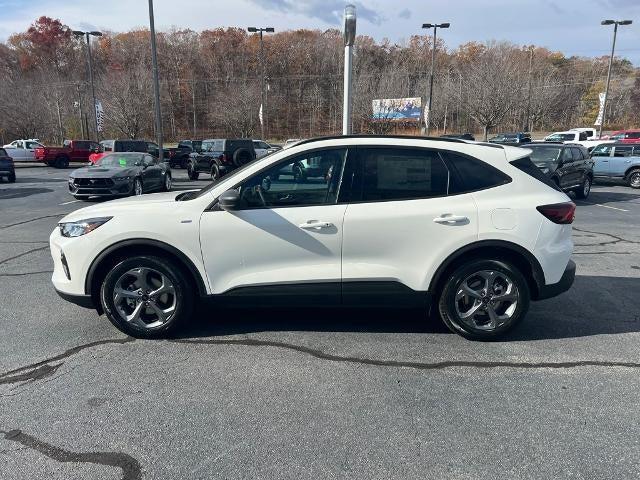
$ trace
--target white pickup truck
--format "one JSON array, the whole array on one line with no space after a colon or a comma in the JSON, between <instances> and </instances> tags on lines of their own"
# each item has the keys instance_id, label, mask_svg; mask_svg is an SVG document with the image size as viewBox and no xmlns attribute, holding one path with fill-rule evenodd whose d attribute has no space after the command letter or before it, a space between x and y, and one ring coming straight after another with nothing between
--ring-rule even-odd
<instances>
[{"instance_id":1,"label":"white pickup truck","mask_svg":"<svg viewBox=\"0 0 640 480\"><path fill-rule=\"evenodd\" d=\"M26 162L35 161L35 148L44 147L37 139L28 139L26 140L16 140L2 147L7 151L8 156L12 157L15 162Z\"/></svg>"},{"instance_id":2,"label":"white pickup truck","mask_svg":"<svg viewBox=\"0 0 640 480\"><path fill-rule=\"evenodd\" d=\"M590 150L596 146L605 143L610 143L613 141L605 140L598 140L595 129L591 128L578 128L569 130L553 133L544 138L544 141L549 142L555 142L579 144Z\"/></svg>"}]
</instances>

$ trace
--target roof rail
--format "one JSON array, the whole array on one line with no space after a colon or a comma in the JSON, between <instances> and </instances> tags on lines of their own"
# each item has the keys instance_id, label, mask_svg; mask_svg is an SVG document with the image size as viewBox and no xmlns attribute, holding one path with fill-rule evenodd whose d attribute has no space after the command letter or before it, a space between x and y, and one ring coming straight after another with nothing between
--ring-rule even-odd
<instances>
[{"instance_id":1,"label":"roof rail","mask_svg":"<svg viewBox=\"0 0 640 480\"><path fill-rule=\"evenodd\" d=\"M422 136L400 135L387 135L356 134L352 135L341 135L318 137L302 140L296 143L296 146L313 142L327 140L354 138L390 138L403 139L422 140L443 141L441 142L460 143L465 144L467 141L460 139L441 137Z\"/></svg>"}]
</instances>

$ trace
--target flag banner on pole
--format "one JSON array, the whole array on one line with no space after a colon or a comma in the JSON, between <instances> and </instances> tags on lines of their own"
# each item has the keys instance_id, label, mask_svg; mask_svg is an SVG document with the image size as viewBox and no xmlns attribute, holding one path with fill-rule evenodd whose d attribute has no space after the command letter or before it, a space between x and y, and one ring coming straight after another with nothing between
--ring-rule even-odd
<instances>
[{"instance_id":1,"label":"flag banner on pole","mask_svg":"<svg viewBox=\"0 0 640 480\"><path fill-rule=\"evenodd\" d=\"M600 101L599 112L596 121L594 122L594 126L601 126L602 124L604 112L605 94L606 93L602 92L600 93L599 94L599 103Z\"/></svg>"},{"instance_id":2,"label":"flag banner on pole","mask_svg":"<svg viewBox=\"0 0 640 480\"><path fill-rule=\"evenodd\" d=\"M259 120L261 125L263 125L263 106L261 103L259 111Z\"/></svg>"},{"instance_id":3,"label":"flag banner on pole","mask_svg":"<svg viewBox=\"0 0 640 480\"><path fill-rule=\"evenodd\" d=\"M96 100L95 111L96 112L97 126L98 131L100 132L104 131L104 113L103 109L102 104L101 102Z\"/></svg>"}]
</instances>

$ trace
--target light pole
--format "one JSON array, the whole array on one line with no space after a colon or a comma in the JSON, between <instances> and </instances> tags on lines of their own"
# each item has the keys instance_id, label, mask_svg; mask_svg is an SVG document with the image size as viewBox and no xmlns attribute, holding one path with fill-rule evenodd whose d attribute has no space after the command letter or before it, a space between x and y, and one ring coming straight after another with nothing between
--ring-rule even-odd
<instances>
[{"instance_id":1,"label":"light pole","mask_svg":"<svg viewBox=\"0 0 640 480\"><path fill-rule=\"evenodd\" d=\"M151 42L152 63L155 100L155 113L156 133L158 148L158 161L163 163L163 136L162 121L160 99L160 93L158 69L156 41L153 6L153 0L148 0L149 10L149 18Z\"/></svg>"},{"instance_id":2,"label":"light pole","mask_svg":"<svg viewBox=\"0 0 640 480\"><path fill-rule=\"evenodd\" d=\"M95 90L93 77L92 64L92 60L89 35L98 37L102 36L102 32L96 31L85 32L83 31L76 30L71 32L77 37L85 36L86 40L89 72L90 81L92 93L94 122L95 126L96 136L97 141L99 141L100 137L98 129L98 122L97 118Z\"/></svg>"},{"instance_id":3,"label":"light pole","mask_svg":"<svg viewBox=\"0 0 640 480\"><path fill-rule=\"evenodd\" d=\"M272 33L275 31L273 27L247 27L248 32L255 33L259 32L260 36L260 53L261 75L261 104L260 113L261 134L262 140L265 140L266 109L265 72L264 51L263 36L263 32Z\"/></svg>"},{"instance_id":4,"label":"light pole","mask_svg":"<svg viewBox=\"0 0 640 480\"><path fill-rule=\"evenodd\" d=\"M603 20L600 25L614 25L614 31L612 45L611 55L609 61L607 79L602 109L602 119L599 126L599 137L602 138L602 132L603 126L605 122L606 116L606 105L608 97L609 88L612 68L612 64L614 56L616 39L618 27L620 25L628 25L632 24L632 20L623 20L619 21L613 20Z\"/></svg>"},{"instance_id":5,"label":"light pole","mask_svg":"<svg viewBox=\"0 0 640 480\"><path fill-rule=\"evenodd\" d=\"M445 29L450 27L450 23L434 24L426 23L422 25L422 29L429 29L433 28L433 41L432 52L431 69L429 87L429 94L427 108L425 118L425 132L427 136L429 134L430 124L430 120L432 109L432 102L434 75L435 57L437 34L437 29L441 28Z\"/></svg>"},{"instance_id":6,"label":"light pole","mask_svg":"<svg viewBox=\"0 0 640 480\"><path fill-rule=\"evenodd\" d=\"M344 32L343 32L345 48L344 59L343 105L343 135L350 135L352 131L351 117L352 109L352 69L353 47L355 41L356 31L356 6L349 4L345 6L344 15Z\"/></svg>"}]
</instances>

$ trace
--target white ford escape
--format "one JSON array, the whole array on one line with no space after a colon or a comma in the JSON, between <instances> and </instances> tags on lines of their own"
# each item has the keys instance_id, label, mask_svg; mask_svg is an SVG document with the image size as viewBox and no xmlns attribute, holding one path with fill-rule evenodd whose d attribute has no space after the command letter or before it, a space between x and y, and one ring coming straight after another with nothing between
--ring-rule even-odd
<instances>
[{"instance_id":1,"label":"white ford escape","mask_svg":"<svg viewBox=\"0 0 640 480\"><path fill-rule=\"evenodd\" d=\"M306 305L320 304L421 306L438 314L450 329L468 338L487 339L503 334L525 316L531 300L541 300L568 290L575 278L570 227L576 206L550 183L528 159L529 150L456 140L385 136L348 136L308 140L249 164L198 192L162 193L103 203L78 210L63 218L49 239L54 262L53 284L62 298L105 313L116 328L136 337L160 337L188 322L195 301L204 297L245 304L258 298L257 304L298 301Z\"/></svg>"}]
</instances>

